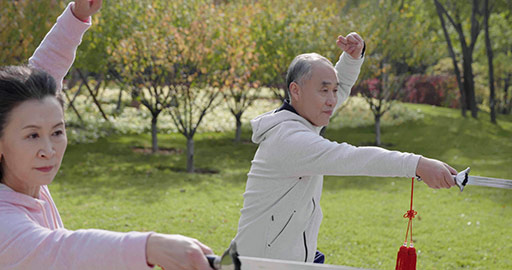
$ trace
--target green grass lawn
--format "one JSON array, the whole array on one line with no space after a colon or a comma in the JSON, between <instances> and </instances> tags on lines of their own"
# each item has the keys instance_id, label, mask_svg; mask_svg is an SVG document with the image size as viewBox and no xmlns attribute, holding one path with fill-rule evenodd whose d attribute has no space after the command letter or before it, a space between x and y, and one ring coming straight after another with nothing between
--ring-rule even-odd
<instances>
[{"instance_id":1,"label":"green grass lawn","mask_svg":"<svg viewBox=\"0 0 512 270\"><path fill-rule=\"evenodd\" d=\"M95 143L69 146L59 175L50 187L67 229L98 228L119 231L155 231L165 233L178 233L197 238L214 249L217 254L222 253L236 233L239 211L242 206L246 177L256 146L250 143L233 144L233 133L205 133L196 135L196 167L219 170L219 174L189 174L177 171L185 168L185 153L153 155L134 153L131 146L150 146L150 137L143 135L120 135L102 139ZM512 190L508 190L469 186L462 193L454 188L447 190L432 190L422 183L415 182L414 209L419 212L414 221L414 239L418 254L418 269L512 269ZM397 252L405 236L407 221L401 216L408 210L410 195L410 178L336 177L325 177L322 205L324 216L317 247L326 254L326 263L376 269L393 269ZM461 170L470 165L473 174L512 179L512 117L500 117L498 126L490 124L488 115L481 111L479 120L460 117L460 111L421 105L405 105L424 114L422 119L382 128L382 142L390 149L417 153L442 160ZM328 128L326 137L339 142L346 142L356 145L366 145L374 140L373 126L353 128ZM161 147L184 150L186 143L181 134L159 135ZM247 129L243 135L247 140L251 134Z\"/></svg>"}]
</instances>

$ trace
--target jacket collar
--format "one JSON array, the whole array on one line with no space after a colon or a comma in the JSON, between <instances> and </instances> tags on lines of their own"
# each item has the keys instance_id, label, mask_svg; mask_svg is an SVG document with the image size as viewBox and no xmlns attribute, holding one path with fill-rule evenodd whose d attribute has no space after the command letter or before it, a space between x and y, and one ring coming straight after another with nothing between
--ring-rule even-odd
<instances>
[{"instance_id":1,"label":"jacket collar","mask_svg":"<svg viewBox=\"0 0 512 270\"><path fill-rule=\"evenodd\" d=\"M27 195L17 192L13 190L9 187L3 184L0 184L0 202L11 203L9 204L19 205L29 209L39 209L39 204L41 203L45 203L45 201L41 199L37 199ZM42 186L41 189L43 188Z\"/></svg>"},{"instance_id":2,"label":"jacket collar","mask_svg":"<svg viewBox=\"0 0 512 270\"><path fill-rule=\"evenodd\" d=\"M280 112L278 111L286 110L294 113L298 115L299 115L297 111L294 108L289 102L289 101L285 99L284 101L283 99L283 103L282 106L275 111L275 113Z\"/></svg>"}]
</instances>

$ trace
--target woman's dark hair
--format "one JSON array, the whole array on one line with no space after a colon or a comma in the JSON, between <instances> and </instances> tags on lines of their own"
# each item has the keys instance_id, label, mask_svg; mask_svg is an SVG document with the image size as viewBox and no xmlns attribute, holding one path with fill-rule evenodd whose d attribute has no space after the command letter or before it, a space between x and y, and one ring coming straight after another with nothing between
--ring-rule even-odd
<instances>
[{"instance_id":1,"label":"woman's dark hair","mask_svg":"<svg viewBox=\"0 0 512 270\"><path fill-rule=\"evenodd\" d=\"M43 100L45 97L50 96L56 97L63 107L63 101L60 95L57 94L56 83L53 77L44 71L28 66L7 66L5 67L0 67L0 139L3 135L3 132L8 120L9 114L15 107L28 100ZM0 182L2 181L3 175L1 164L0 167ZM0 156L0 164L2 160Z\"/></svg>"}]
</instances>

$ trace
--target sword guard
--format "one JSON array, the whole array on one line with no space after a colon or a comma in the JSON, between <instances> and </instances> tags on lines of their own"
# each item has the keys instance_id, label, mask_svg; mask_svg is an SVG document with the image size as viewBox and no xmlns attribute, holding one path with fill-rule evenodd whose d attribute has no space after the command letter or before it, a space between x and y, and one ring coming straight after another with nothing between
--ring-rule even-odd
<instances>
[{"instance_id":1,"label":"sword guard","mask_svg":"<svg viewBox=\"0 0 512 270\"><path fill-rule=\"evenodd\" d=\"M455 176L454 177L455 184L459 187L461 192L462 192L464 188L468 181L468 176L470 171L470 167L469 167L464 170L460 172Z\"/></svg>"}]
</instances>

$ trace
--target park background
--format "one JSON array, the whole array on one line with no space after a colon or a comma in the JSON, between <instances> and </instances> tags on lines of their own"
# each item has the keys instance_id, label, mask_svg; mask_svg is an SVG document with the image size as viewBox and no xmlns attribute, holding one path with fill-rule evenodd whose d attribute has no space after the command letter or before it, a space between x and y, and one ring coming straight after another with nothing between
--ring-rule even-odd
<instances>
[{"instance_id":1,"label":"park background","mask_svg":"<svg viewBox=\"0 0 512 270\"><path fill-rule=\"evenodd\" d=\"M284 97L284 78L288 64L299 53L317 52L336 62L341 52L335 45L336 37L356 30L366 42L366 56L362 71L349 99L332 120L323 135L329 139L359 146L379 145L388 149L417 153L444 161L460 170L470 166L474 175L508 178L512 176L512 97L509 90L512 80L512 1L322 0L313 1L229 0L179 0L175 1L145 0L105 0L102 10L93 17L93 26L85 35L76 60L64 83L68 137L70 142L60 172L50 187L67 229L98 228L119 231L140 230L182 234L197 238L220 254L235 235L245 187L246 175L257 146L251 143L249 120L262 113L279 107ZM470 186L462 193L456 190L433 190L418 182L415 187L414 209L419 212L414 221L414 239L418 254L418 269L512 269L512 191ZM325 178L322 204L324 216L317 247L326 254L326 263L373 269L393 269L399 246L403 243L407 222L402 216L409 208L410 178L329 177ZM0 61L4 65L25 63L68 2L55 0L25 1L0 0Z\"/></svg>"}]
</instances>

